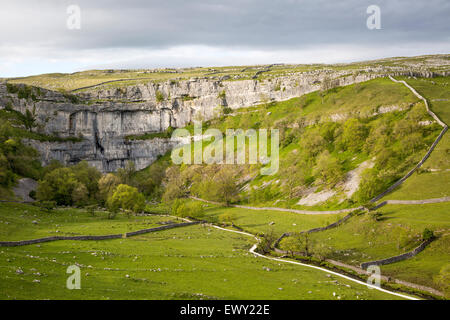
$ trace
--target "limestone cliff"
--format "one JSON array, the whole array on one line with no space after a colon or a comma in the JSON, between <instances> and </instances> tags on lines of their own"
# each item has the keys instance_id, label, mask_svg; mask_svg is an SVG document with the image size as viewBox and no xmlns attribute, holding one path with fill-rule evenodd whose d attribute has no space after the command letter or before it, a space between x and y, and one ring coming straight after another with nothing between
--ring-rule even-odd
<instances>
[{"instance_id":1,"label":"limestone cliff","mask_svg":"<svg viewBox=\"0 0 450 320\"><path fill-rule=\"evenodd\" d=\"M263 80L246 80L228 81L206 78L143 84L126 87L92 89L71 95L43 89L33 88L34 99L24 98L8 89L5 83L0 84L0 108L5 108L8 104L18 111L35 110L38 126L37 131L60 137L80 137L80 142L42 142L28 139L28 143L40 152L43 164L55 159L65 164L72 164L82 160L86 160L103 172L114 171L124 166L127 160L134 161L137 169L145 168L159 156L173 148L175 142L168 139L156 138L149 140L125 140L128 135L162 132L169 127L182 127L197 118L206 120L216 116L218 111L225 106L232 109L251 106L269 100L278 101L290 99L319 89L325 78L334 86L342 86L369 80L384 75L378 72L368 72L350 73L346 71L325 71L315 72L295 73L291 75Z\"/></svg>"}]
</instances>

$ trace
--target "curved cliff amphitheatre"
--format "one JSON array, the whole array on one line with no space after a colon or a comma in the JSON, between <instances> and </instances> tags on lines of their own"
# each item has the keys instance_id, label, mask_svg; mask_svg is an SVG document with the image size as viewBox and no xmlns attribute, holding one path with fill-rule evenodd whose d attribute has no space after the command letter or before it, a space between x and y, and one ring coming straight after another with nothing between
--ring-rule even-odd
<instances>
[{"instance_id":1,"label":"curved cliff amphitheatre","mask_svg":"<svg viewBox=\"0 0 450 320\"><path fill-rule=\"evenodd\" d=\"M394 58L340 65L277 65L141 70L95 70L66 74L52 74L6 79L0 83L0 133L2 170L0 176L0 256L1 298L66 298L241 299L347 299L448 298L450 231L450 167L448 125L450 121L450 55L434 55L406 58ZM204 157L218 144L230 148L224 141L211 138L211 128L224 135L229 129L246 131L275 130L279 131L278 170L267 176L260 172L271 165L266 161L231 165L222 163L174 164L171 152L189 144ZM83 292L65 292L66 268L74 264L81 267ZM242 154L247 161L254 146L261 157L259 141L243 137L244 144L232 142L233 157ZM382 290L370 290L365 284L368 264L380 266ZM183 140L171 138L175 129L184 128L194 137ZM202 133L195 136L194 123L202 121ZM270 136L266 155L272 156ZM183 223L186 218L197 223Z\"/></svg>"}]
</instances>

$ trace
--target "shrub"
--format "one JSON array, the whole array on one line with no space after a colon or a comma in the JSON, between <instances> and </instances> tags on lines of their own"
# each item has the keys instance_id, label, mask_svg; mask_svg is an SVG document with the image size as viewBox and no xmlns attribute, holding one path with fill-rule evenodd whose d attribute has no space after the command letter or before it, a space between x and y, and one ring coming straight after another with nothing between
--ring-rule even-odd
<instances>
[{"instance_id":1,"label":"shrub","mask_svg":"<svg viewBox=\"0 0 450 320\"><path fill-rule=\"evenodd\" d=\"M337 159L332 156L327 150L326 150L318 156L317 163L313 171L314 175L322 181L322 182L334 185L344 177L344 171L342 166Z\"/></svg>"},{"instance_id":2,"label":"shrub","mask_svg":"<svg viewBox=\"0 0 450 320\"><path fill-rule=\"evenodd\" d=\"M394 181L396 177L388 173L380 173L374 168L364 170L361 176L361 182L358 191L355 193L354 198L357 202L361 203L365 203L387 189L388 186Z\"/></svg>"},{"instance_id":3,"label":"shrub","mask_svg":"<svg viewBox=\"0 0 450 320\"><path fill-rule=\"evenodd\" d=\"M223 106L223 112L224 114L228 114L232 113L232 109L229 107Z\"/></svg>"},{"instance_id":4,"label":"shrub","mask_svg":"<svg viewBox=\"0 0 450 320\"><path fill-rule=\"evenodd\" d=\"M177 199L175 202L177 202L177 205L175 207L175 215L180 216L178 217L186 218L201 219L204 215L204 211L202 203L199 202L185 201ZM172 207L172 212L174 211L174 207Z\"/></svg>"},{"instance_id":5,"label":"shrub","mask_svg":"<svg viewBox=\"0 0 450 320\"><path fill-rule=\"evenodd\" d=\"M422 238L425 242L426 241L434 239L435 236L433 231L428 229L429 228L425 228L422 234Z\"/></svg>"},{"instance_id":6,"label":"shrub","mask_svg":"<svg viewBox=\"0 0 450 320\"><path fill-rule=\"evenodd\" d=\"M157 90L155 94L156 96L156 101L160 103L164 101L164 96L162 92L158 90L158 92Z\"/></svg>"},{"instance_id":7,"label":"shrub","mask_svg":"<svg viewBox=\"0 0 450 320\"><path fill-rule=\"evenodd\" d=\"M7 92L10 93L17 93L19 89L19 87L17 85L9 83L6 84L7 90Z\"/></svg>"},{"instance_id":8,"label":"shrub","mask_svg":"<svg viewBox=\"0 0 450 320\"><path fill-rule=\"evenodd\" d=\"M225 212L227 213L220 214L219 217L218 216L220 222L224 224L230 225L234 225L234 220L235 222L236 216L234 214Z\"/></svg>"},{"instance_id":9,"label":"shrub","mask_svg":"<svg viewBox=\"0 0 450 320\"><path fill-rule=\"evenodd\" d=\"M219 99L223 99L222 100L226 99L226 95L225 90L223 90L218 94L217 98Z\"/></svg>"},{"instance_id":10,"label":"shrub","mask_svg":"<svg viewBox=\"0 0 450 320\"><path fill-rule=\"evenodd\" d=\"M90 206L86 206L85 208L88 213L93 217L95 216L95 210L97 209L97 205L88 205Z\"/></svg>"}]
</instances>

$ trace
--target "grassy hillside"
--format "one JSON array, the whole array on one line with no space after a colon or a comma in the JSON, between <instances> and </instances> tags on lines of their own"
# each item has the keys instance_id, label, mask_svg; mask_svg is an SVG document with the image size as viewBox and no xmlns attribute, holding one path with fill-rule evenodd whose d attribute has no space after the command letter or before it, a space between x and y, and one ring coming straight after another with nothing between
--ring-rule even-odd
<instances>
[{"instance_id":1,"label":"grassy hillside","mask_svg":"<svg viewBox=\"0 0 450 320\"><path fill-rule=\"evenodd\" d=\"M388 195L385 199L397 199L401 200L416 199L438 198L450 195L450 134L447 132L444 136L431 155L424 164L421 170L408 179L403 185L394 192ZM429 103L431 110L437 114L447 125L450 124L450 77L440 77L442 78L424 79L404 79L422 95L426 97Z\"/></svg>"},{"instance_id":2,"label":"grassy hillside","mask_svg":"<svg viewBox=\"0 0 450 320\"><path fill-rule=\"evenodd\" d=\"M354 265L358 265L363 262L391 257L411 250L421 243L422 234L425 228L433 230L436 238L426 249L415 257L402 262L381 266L382 274L419 284L435 288L448 294L448 285L438 279L447 275L450 261L450 240L449 236L450 222L448 215L450 204L446 203L418 205L387 205L374 212L356 216L337 228L322 232L311 234L311 241L316 244L324 255L324 250L320 246L326 246L325 257L345 262ZM448 132L444 137L420 170L412 175L405 183L382 199L415 200L444 197L449 195L450 186L449 155L450 145ZM450 122L448 111L450 106L448 86L449 78L423 79L410 79L405 80L429 101L431 109L446 123Z\"/></svg>"},{"instance_id":3,"label":"grassy hillside","mask_svg":"<svg viewBox=\"0 0 450 320\"><path fill-rule=\"evenodd\" d=\"M243 203L264 206L278 206L302 209L337 209L354 206L365 202L380 193L414 166L421 158L442 129L438 125L426 123L432 118L426 113L425 106L407 88L388 79L382 78L358 84L337 88L322 92L314 92L301 97L278 103L268 103L248 109L242 109L207 122L204 129L215 128L225 133L226 129L278 129L280 133L280 168L275 175L264 176L259 174L260 165L220 166L181 166L181 178L187 187L186 192L190 192L200 197L217 200L206 192L211 188L202 188L200 184L195 182L198 176L202 176L204 180L225 169L233 172L234 177L239 177L239 192L233 200ZM362 181L362 186L359 191L348 192L351 170L356 170ZM298 201L303 198L313 198L322 192L328 192L332 195L324 200L308 204ZM202 147L205 148L212 143L204 141ZM192 132L192 125L187 128Z\"/></svg>"}]
</instances>

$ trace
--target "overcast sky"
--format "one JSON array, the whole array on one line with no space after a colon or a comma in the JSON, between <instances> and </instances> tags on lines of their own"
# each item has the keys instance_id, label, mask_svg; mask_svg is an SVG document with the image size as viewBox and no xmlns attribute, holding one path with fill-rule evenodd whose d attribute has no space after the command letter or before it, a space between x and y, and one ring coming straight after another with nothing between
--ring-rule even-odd
<instances>
[{"instance_id":1,"label":"overcast sky","mask_svg":"<svg viewBox=\"0 0 450 320\"><path fill-rule=\"evenodd\" d=\"M0 0L0 77L6 77L55 72L71 72L96 68L135 68L213 66L277 63L323 63L346 62L394 56L408 56L439 53L450 53L450 0L444 0L279 0L168 0L164 1L140 0L98 0L11 1ZM378 5L381 11L381 29L369 30L365 22L369 16L366 12L368 5ZM72 17L66 10L71 5L77 5L81 11L80 29L68 29L67 20Z\"/></svg>"}]
</instances>

